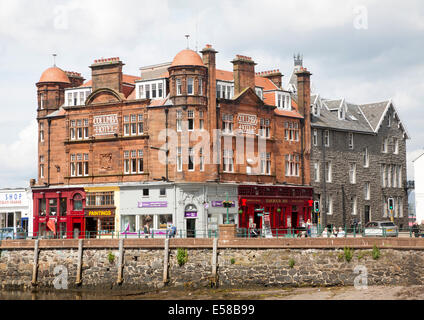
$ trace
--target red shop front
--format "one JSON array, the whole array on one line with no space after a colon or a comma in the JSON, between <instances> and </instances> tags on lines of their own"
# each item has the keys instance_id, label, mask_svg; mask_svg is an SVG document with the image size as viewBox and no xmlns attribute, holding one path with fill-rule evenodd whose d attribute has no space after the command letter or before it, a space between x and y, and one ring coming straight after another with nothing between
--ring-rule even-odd
<instances>
[{"instance_id":1,"label":"red shop front","mask_svg":"<svg viewBox=\"0 0 424 320\"><path fill-rule=\"evenodd\" d=\"M254 223L257 229L262 229L262 219L261 212L255 212L256 209L264 209L264 212L268 212L270 216L271 229L275 235L278 229L278 233L291 233L302 227L302 222L306 222L311 219L312 207L313 189L309 187L281 186L263 186L253 185L251 186L243 185L238 187L239 213L239 228L253 228Z\"/></svg>"},{"instance_id":2,"label":"red shop front","mask_svg":"<svg viewBox=\"0 0 424 320\"><path fill-rule=\"evenodd\" d=\"M84 217L85 197L84 189L74 188L67 188L41 189L33 188L33 201L34 207L33 216L34 222L33 227L34 233L34 237L47 238L60 238L64 239L77 238L83 238L85 231Z\"/></svg>"}]
</instances>

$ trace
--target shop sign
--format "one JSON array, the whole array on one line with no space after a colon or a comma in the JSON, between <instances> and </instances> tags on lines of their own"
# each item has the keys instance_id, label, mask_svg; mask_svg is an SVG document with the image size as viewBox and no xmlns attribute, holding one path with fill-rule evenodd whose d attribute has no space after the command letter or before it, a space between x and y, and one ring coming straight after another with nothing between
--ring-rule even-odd
<instances>
[{"instance_id":1,"label":"shop sign","mask_svg":"<svg viewBox=\"0 0 424 320\"><path fill-rule=\"evenodd\" d=\"M257 121L257 117L256 115L246 114L238 114L238 127L242 132L243 133L252 134L256 134Z\"/></svg>"},{"instance_id":2,"label":"shop sign","mask_svg":"<svg viewBox=\"0 0 424 320\"><path fill-rule=\"evenodd\" d=\"M288 203L288 200L286 199L267 199L266 198L265 203L272 204L272 203L276 204L283 203Z\"/></svg>"},{"instance_id":3,"label":"shop sign","mask_svg":"<svg viewBox=\"0 0 424 320\"><path fill-rule=\"evenodd\" d=\"M197 218L197 211L186 211L184 217L187 218Z\"/></svg>"},{"instance_id":4,"label":"shop sign","mask_svg":"<svg viewBox=\"0 0 424 320\"><path fill-rule=\"evenodd\" d=\"M93 125L94 135L97 136L108 135L116 133L118 128L118 119L117 114L110 114L112 115L107 115L93 116Z\"/></svg>"},{"instance_id":5,"label":"shop sign","mask_svg":"<svg viewBox=\"0 0 424 320\"><path fill-rule=\"evenodd\" d=\"M100 216L110 216L114 215L114 210L109 210L111 209L107 210L85 210L86 216L91 216L95 217Z\"/></svg>"},{"instance_id":6,"label":"shop sign","mask_svg":"<svg viewBox=\"0 0 424 320\"><path fill-rule=\"evenodd\" d=\"M23 201L25 197L23 192L16 192L14 193L4 193L0 194L0 206L4 207L15 206L20 206L24 205Z\"/></svg>"},{"instance_id":7,"label":"shop sign","mask_svg":"<svg viewBox=\"0 0 424 320\"><path fill-rule=\"evenodd\" d=\"M138 208L158 208L167 207L167 201L158 201L154 202L138 202Z\"/></svg>"},{"instance_id":8,"label":"shop sign","mask_svg":"<svg viewBox=\"0 0 424 320\"><path fill-rule=\"evenodd\" d=\"M225 206L223 204L224 201L211 201L212 207L221 207ZM235 202L232 202L232 203L231 207L235 207Z\"/></svg>"}]
</instances>

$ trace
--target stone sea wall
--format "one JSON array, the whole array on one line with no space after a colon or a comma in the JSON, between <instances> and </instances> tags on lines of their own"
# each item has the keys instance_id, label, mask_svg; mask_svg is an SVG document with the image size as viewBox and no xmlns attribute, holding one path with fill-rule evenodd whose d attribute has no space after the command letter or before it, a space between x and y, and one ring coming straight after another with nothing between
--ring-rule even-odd
<instances>
[{"instance_id":1,"label":"stone sea wall","mask_svg":"<svg viewBox=\"0 0 424 320\"><path fill-rule=\"evenodd\" d=\"M424 246L412 246L410 241L407 246L389 246L379 242L379 258L373 257L371 244L351 246L351 260L343 248L348 244L329 245L325 247L307 245L300 242L262 242L243 244L236 241L220 241L216 251L216 274L214 274L214 253L212 239L207 239L199 244L184 240L170 241L169 251L165 251L163 240L152 242L124 242L122 270L122 282L118 284L120 264L118 242L100 243L93 240L83 244L81 269L81 283L76 285L79 259L78 242L65 242L49 246L47 242L42 243L39 250L35 284L31 283L34 278L34 242L18 245L0 245L0 284L3 289L54 288L56 278L63 279L66 272L67 288L108 289L152 289L167 286L186 288L207 287L214 285L222 287L254 287L321 286L354 285L357 276L365 276L369 285L407 285L424 284ZM178 248L186 248L186 263L180 265L178 258ZM168 253L168 264L167 273L164 267L164 260Z\"/></svg>"}]
</instances>

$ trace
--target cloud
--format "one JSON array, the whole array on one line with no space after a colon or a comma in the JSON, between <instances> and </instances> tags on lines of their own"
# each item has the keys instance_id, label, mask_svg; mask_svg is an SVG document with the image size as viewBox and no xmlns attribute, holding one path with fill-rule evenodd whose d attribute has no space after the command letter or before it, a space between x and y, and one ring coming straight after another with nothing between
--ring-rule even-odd
<instances>
[{"instance_id":1,"label":"cloud","mask_svg":"<svg viewBox=\"0 0 424 320\"><path fill-rule=\"evenodd\" d=\"M1 164L9 169L1 171L1 181L13 181L13 177L26 181L37 174L35 162L23 164L20 157L10 165L3 153L18 145L33 151L35 147L22 140L22 135L36 116L36 84L42 72L52 64L51 53L58 53L57 64L65 70L81 72L85 78L90 79L89 65L97 58L119 56L125 64L124 73L137 75L141 66L171 61L177 52L186 47L185 34L190 34L190 46L201 49L208 42L218 51L217 67L232 70L231 60L237 54L250 55L257 64L257 71L279 68L287 80L291 73L293 53L301 52L304 56L304 65L313 72L312 80L317 91L324 97L343 97L352 102L361 103L392 98L412 138L408 143L408 156L423 147L424 135L422 127L424 92L424 63L422 56L424 45L422 38L424 27L424 4L419 0L411 0L401 4L394 0L380 1L375 0L317 1L299 0L269 1L244 0L241 4L235 0L207 2L195 0L125 1L103 0L64 0L14 1L0 0L0 77L0 92L3 107L0 112L0 136ZM365 7L368 29L358 29L353 26L361 11Z\"/></svg>"},{"instance_id":2,"label":"cloud","mask_svg":"<svg viewBox=\"0 0 424 320\"><path fill-rule=\"evenodd\" d=\"M19 133L16 140L10 139L10 143L0 143L0 187L24 187L29 185L29 179L37 177L37 120L32 120L29 124L22 129Z\"/></svg>"}]
</instances>

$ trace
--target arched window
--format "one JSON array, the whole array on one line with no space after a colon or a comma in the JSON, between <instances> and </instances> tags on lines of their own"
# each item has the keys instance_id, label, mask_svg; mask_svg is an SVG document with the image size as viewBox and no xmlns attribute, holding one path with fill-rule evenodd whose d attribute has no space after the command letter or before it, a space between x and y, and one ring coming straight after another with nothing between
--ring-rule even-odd
<instances>
[{"instance_id":1,"label":"arched window","mask_svg":"<svg viewBox=\"0 0 424 320\"><path fill-rule=\"evenodd\" d=\"M81 194L77 193L78 194L75 194L72 200L73 204L73 210L76 211L81 211L83 210L83 206L82 201L83 198Z\"/></svg>"}]
</instances>

